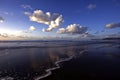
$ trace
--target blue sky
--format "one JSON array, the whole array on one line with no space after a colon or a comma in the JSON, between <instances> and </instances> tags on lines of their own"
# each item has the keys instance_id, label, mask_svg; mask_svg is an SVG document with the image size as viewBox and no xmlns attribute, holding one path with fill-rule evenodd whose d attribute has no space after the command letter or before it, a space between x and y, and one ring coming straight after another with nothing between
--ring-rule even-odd
<instances>
[{"instance_id":1,"label":"blue sky","mask_svg":"<svg viewBox=\"0 0 120 80\"><path fill-rule=\"evenodd\" d=\"M62 36L64 37L68 37L78 36L82 39L81 35L86 35L86 33L90 35L101 36L103 36L117 34L120 32L119 27L120 27L119 22L120 24L120 0L0 0L0 18L2 22L0 24L0 38L3 39L12 39L21 38L25 39L26 38L30 39L32 38L37 39L45 37L48 38L53 37L57 37L57 38ZM40 10L45 13L48 12L50 12L50 14L57 13L58 13L61 15L62 15L63 22L59 25L54 28L50 31L44 31L43 33L42 29L44 28L47 30L50 25L47 25L43 23L36 21L34 21L30 20L30 16L33 16L35 10ZM76 32L77 27L73 32L68 31L67 27L72 24L78 24L84 28L84 26L87 27L87 30L82 32L82 34L80 31ZM60 28L65 28L63 29L66 31L61 34L56 33L59 29ZM35 28L34 30L30 30L30 26L32 26ZM30 15L25 15L25 11L26 12L30 13ZM106 28L106 26L107 24L109 24L111 25ZM12 38L11 36L12 34Z\"/></svg>"}]
</instances>

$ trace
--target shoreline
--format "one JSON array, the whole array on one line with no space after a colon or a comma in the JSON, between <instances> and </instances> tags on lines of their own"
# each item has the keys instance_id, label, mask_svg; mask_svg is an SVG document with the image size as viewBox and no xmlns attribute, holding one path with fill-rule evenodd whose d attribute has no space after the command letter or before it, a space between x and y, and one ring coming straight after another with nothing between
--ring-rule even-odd
<instances>
[{"instance_id":1,"label":"shoreline","mask_svg":"<svg viewBox=\"0 0 120 80\"><path fill-rule=\"evenodd\" d=\"M73 55L67 58L64 58L59 60L54 63L56 67L49 68L44 71L47 73L40 76L38 74L38 78L37 76L33 77L33 80L40 80L49 76L52 75L52 71L60 68L60 67L59 63L63 62L68 61L74 58L76 55ZM1 77L0 80L3 79L7 79L14 80L16 78L9 76L5 76L7 77ZM83 52L87 50L85 50L80 50L79 54L85 53ZM0 55L0 57L6 55L8 55L8 52L7 52L4 54Z\"/></svg>"},{"instance_id":2,"label":"shoreline","mask_svg":"<svg viewBox=\"0 0 120 80\"><path fill-rule=\"evenodd\" d=\"M56 67L50 68L45 70L45 72L48 72L44 75L39 77L33 78L33 80L40 80L49 76L52 75L52 71L60 68L60 67L59 63L71 60L72 59L76 56L74 55L68 58L62 59L58 61L57 60L54 64L56 65ZM83 54L86 50L82 50L78 53L80 54Z\"/></svg>"}]
</instances>

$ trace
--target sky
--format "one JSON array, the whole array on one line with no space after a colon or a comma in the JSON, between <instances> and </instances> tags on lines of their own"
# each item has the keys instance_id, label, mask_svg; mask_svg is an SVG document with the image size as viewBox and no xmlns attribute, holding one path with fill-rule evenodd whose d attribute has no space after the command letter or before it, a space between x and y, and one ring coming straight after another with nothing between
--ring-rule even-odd
<instances>
[{"instance_id":1,"label":"sky","mask_svg":"<svg viewBox=\"0 0 120 80\"><path fill-rule=\"evenodd\" d=\"M96 38L113 37L120 37L120 0L0 0L0 40L26 40L24 39L31 40L51 39L75 39L79 40Z\"/></svg>"}]
</instances>

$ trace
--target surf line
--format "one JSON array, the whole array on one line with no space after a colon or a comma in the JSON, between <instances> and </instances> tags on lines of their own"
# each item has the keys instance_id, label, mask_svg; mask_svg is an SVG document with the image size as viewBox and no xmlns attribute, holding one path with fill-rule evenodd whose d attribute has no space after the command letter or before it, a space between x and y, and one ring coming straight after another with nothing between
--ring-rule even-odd
<instances>
[{"instance_id":1,"label":"surf line","mask_svg":"<svg viewBox=\"0 0 120 80\"><path fill-rule=\"evenodd\" d=\"M53 70L59 69L60 67L59 63L71 60L72 59L76 56L74 55L68 58L62 59L60 60L55 62L56 67L50 68L45 70L47 73L45 75L38 77L37 77L33 80L38 80L42 79L51 75ZM84 53L85 51L86 50L82 50L81 52L80 50L80 54Z\"/></svg>"}]
</instances>

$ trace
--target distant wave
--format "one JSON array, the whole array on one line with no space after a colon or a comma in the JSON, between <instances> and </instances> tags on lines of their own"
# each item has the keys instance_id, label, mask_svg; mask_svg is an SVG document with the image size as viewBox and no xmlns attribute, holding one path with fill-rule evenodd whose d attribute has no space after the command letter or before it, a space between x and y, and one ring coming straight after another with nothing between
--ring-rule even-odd
<instances>
[{"instance_id":1,"label":"distant wave","mask_svg":"<svg viewBox=\"0 0 120 80\"><path fill-rule=\"evenodd\" d=\"M52 71L60 68L60 67L59 63L71 60L72 59L76 56L74 55L68 58L62 59L58 61L55 62L56 67L50 68L45 70L46 72L46 74L42 76L38 77L35 77L34 80L39 80L49 76L52 75ZM83 54L86 50L81 50L79 54Z\"/></svg>"},{"instance_id":2,"label":"distant wave","mask_svg":"<svg viewBox=\"0 0 120 80\"><path fill-rule=\"evenodd\" d=\"M77 42L73 41L75 42L58 42L60 43L56 42L11 42L13 43L9 42L4 43L6 42L2 43L4 42L0 42L0 50L8 49L12 49L25 48L47 48L52 47L50 48L55 47L65 47L69 46L67 47L72 46L80 46L84 45L88 44L86 45L91 44L99 44L100 42L100 44L104 43L102 44L107 43L112 43L116 44L114 43L118 44L120 42L115 41L117 42L107 41L89 41L87 42L83 41L79 42L81 41Z\"/></svg>"}]
</instances>

